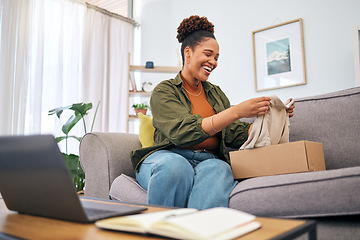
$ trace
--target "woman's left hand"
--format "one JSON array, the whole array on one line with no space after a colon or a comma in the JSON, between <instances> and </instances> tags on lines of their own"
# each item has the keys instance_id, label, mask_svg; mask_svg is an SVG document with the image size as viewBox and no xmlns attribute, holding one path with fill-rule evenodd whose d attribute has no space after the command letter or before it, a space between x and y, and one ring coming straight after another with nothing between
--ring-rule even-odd
<instances>
[{"instance_id":1,"label":"woman's left hand","mask_svg":"<svg viewBox=\"0 0 360 240\"><path fill-rule=\"evenodd\" d=\"M294 112L295 104L294 103L290 106L291 107L286 110L287 112L288 114L289 112L289 116L290 118L294 116Z\"/></svg>"}]
</instances>

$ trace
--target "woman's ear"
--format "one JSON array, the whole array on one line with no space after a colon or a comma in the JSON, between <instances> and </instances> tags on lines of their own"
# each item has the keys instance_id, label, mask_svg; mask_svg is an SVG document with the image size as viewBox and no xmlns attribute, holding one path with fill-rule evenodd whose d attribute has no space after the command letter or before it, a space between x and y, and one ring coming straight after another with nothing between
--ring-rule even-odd
<instances>
[{"instance_id":1,"label":"woman's ear","mask_svg":"<svg viewBox=\"0 0 360 240\"><path fill-rule=\"evenodd\" d=\"M185 56L184 62L189 63L190 63L190 59L191 53L192 52L190 47L188 45L184 50L184 58Z\"/></svg>"}]
</instances>

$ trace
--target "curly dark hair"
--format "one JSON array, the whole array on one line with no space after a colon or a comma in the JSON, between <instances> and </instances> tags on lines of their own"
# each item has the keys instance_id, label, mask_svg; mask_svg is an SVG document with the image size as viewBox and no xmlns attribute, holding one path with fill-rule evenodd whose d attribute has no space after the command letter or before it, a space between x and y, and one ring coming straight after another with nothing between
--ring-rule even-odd
<instances>
[{"instance_id":1,"label":"curly dark hair","mask_svg":"<svg viewBox=\"0 0 360 240\"><path fill-rule=\"evenodd\" d=\"M203 30L208 31L214 34L214 26L212 23L208 21L207 17L200 17L196 15L193 15L188 18L184 19L180 24L180 25L177 30L178 33L177 38L180 44L181 43L182 43L186 37L192 34L192 33L196 31Z\"/></svg>"},{"instance_id":2,"label":"curly dark hair","mask_svg":"<svg viewBox=\"0 0 360 240\"><path fill-rule=\"evenodd\" d=\"M177 30L177 38L180 44L182 42L181 50L183 65L184 63L184 50L188 45L192 49L203 41L204 38L211 38L216 39L214 35L214 25L205 17L201 17L194 15L187 18L185 18L180 24Z\"/></svg>"}]
</instances>

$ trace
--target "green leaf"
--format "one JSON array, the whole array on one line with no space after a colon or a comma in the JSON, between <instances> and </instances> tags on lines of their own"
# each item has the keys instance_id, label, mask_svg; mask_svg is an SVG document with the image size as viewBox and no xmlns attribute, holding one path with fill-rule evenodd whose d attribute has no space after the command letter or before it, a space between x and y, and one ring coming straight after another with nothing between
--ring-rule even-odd
<instances>
[{"instance_id":1,"label":"green leaf","mask_svg":"<svg viewBox=\"0 0 360 240\"><path fill-rule=\"evenodd\" d=\"M81 167L79 159L79 156L74 154L65 154L63 153L64 158L69 171L74 183L76 189L79 191L83 190L84 186L85 178L85 174L82 168Z\"/></svg>"},{"instance_id":2,"label":"green leaf","mask_svg":"<svg viewBox=\"0 0 360 240\"><path fill-rule=\"evenodd\" d=\"M72 135L70 136L66 135L68 136L64 136L56 137L56 139L58 143L62 141L63 140L65 140L71 138L78 140L80 142L82 138L83 137L79 137Z\"/></svg>"},{"instance_id":3,"label":"green leaf","mask_svg":"<svg viewBox=\"0 0 360 240\"><path fill-rule=\"evenodd\" d=\"M75 115L78 115L79 114L84 116L87 115L89 110L92 109L92 103L86 103L88 104L82 103L76 103L74 104L69 108L75 112Z\"/></svg>"},{"instance_id":4,"label":"green leaf","mask_svg":"<svg viewBox=\"0 0 360 240\"><path fill-rule=\"evenodd\" d=\"M56 137L56 139L58 143L62 141L63 140L67 139L69 137L67 136L59 136L61 137Z\"/></svg>"},{"instance_id":5,"label":"green leaf","mask_svg":"<svg viewBox=\"0 0 360 240\"><path fill-rule=\"evenodd\" d=\"M59 119L60 119L60 117L64 110L69 109L73 106L71 105L69 106L56 108L49 111L48 114L49 115L51 115L56 114Z\"/></svg>"},{"instance_id":6,"label":"green leaf","mask_svg":"<svg viewBox=\"0 0 360 240\"><path fill-rule=\"evenodd\" d=\"M136 109L146 109L150 107L148 105L144 103L139 103L141 104L133 104L132 107Z\"/></svg>"},{"instance_id":7,"label":"green leaf","mask_svg":"<svg viewBox=\"0 0 360 240\"><path fill-rule=\"evenodd\" d=\"M89 110L92 109L92 103L86 103L80 102L82 103L75 103L71 105L63 107L56 108L49 111L48 115L51 115L56 114L59 119L64 110L68 109L74 111L76 116L77 115L79 114L82 115L87 115Z\"/></svg>"},{"instance_id":8,"label":"green leaf","mask_svg":"<svg viewBox=\"0 0 360 240\"><path fill-rule=\"evenodd\" d=\"M68 135L71 130L77 123L78 122L82 119L82 116L80 115L72 115L68 120L62 127L62 130L64 134Z\"/></svg>"},{"instance_id":9,"label":"green leaf","mask_svg":"<svg viewBox=\"0 0 360 240\"><path fill-rule=\"evenodd\" d=\"M63 155L65 159L66 164L72 176L77 174L77 170L79 158L79 156L74 154L64 154L63 152Z\"/></svg>"}]
</instances>

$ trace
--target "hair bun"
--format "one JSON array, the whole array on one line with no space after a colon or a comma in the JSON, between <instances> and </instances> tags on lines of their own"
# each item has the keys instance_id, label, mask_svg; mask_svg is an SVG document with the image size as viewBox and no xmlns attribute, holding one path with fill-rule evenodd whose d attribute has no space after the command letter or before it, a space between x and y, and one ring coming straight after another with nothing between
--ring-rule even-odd
<instances>
[{"instance_id":1,"label":"hair bun","mask_svg":"<svg viewBox=\"0 0 360 240\"><path fill-rule=\"evenodd\" d=\"M181 43L182 43L185 38L194 32L199 30L203 30L211 32L213 35L214 31L214 25L210 22L208 21L207 17L200 17L196 15L194 15L183 20L177 30L177 38L180 44Z\"/></svg>"}]
</instances>

